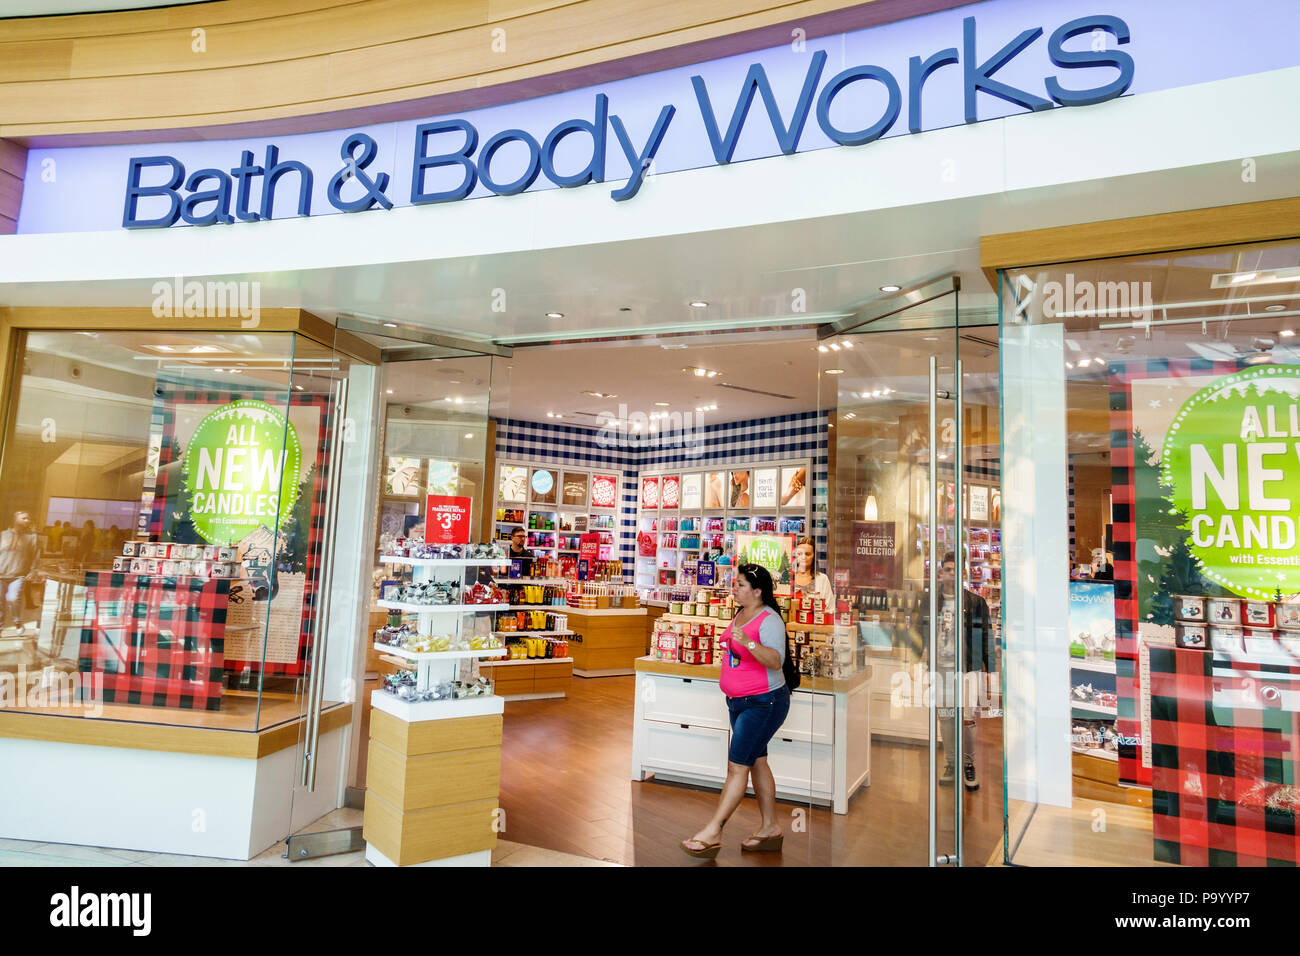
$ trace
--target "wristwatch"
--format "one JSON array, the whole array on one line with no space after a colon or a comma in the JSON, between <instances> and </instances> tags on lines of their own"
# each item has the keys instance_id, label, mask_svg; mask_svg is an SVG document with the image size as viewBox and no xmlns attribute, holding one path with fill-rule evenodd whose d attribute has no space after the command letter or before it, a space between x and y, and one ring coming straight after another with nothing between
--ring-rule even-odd
<instances>
[{"instance_id":1,"label":"wristwatch","mask_svg":"<svg viewBox=\"0 0 1300 956\"><path fill-rule=\"evenodd\" d=\"M752 652L757 646L756 642L752 640L748 640L746 643L747 648Z\"/></svg>"}]
</instances>

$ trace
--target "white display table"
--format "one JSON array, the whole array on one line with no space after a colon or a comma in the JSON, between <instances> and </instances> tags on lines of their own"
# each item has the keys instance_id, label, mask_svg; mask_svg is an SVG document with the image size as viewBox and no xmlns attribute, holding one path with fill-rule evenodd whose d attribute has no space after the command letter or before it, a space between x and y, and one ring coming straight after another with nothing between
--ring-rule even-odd
<instances>
[{"instance_id":1,"label":"white display table","mask_svg":"<svg viewBox=\"0 0 1300 956\"><path fill-rule=\"evenodd\" d=\"M660 779L719 789L725 779L730 732L726 700L719 689L720 669L717 665L689 665L643 657L635 662L637 680L634 713L632 780L642 781L650 775ZM871 667L844 679L806 678L792 697L789 716L769 745L768 756L779 796L830 804L836 813L846 813L849 799L859 787L870 785L870 703Z\"/></svg>"}]
</instances>

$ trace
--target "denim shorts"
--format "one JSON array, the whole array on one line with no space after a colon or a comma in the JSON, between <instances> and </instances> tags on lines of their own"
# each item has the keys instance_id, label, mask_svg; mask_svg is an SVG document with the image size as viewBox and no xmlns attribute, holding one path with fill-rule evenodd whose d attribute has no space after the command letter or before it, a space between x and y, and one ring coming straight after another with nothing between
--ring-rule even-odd
<instances>
[{"instance_id":1,"label":"denim shorts","mask_svg":"<svg viewBox=\"0 0 1300 956\"><path fill-rule=\"evenodd\" d=\"M773 691L742 697L726 698L732 730L728 758L731 763L751 767L757 759L767 756L767 745L786 719L790 708L791 697L788 684Z\"/></svg>"}]
</instances>

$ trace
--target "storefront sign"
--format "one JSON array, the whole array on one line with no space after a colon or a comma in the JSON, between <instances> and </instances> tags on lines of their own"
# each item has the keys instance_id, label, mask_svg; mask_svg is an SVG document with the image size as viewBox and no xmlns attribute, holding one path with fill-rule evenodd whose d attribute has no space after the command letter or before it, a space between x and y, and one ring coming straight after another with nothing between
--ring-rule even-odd
<instances>
[{"instance_id":1,"label":"storefront sign","mask_svg":"<svg viewBox=\"0 0 1300 956\"><path fill-rule=\"evenodd\" d=\"M1204 387L1184 402L1170 425L1163 444L1160 473L1174 508L1184 516L1191 550L1207 578L1237 595L1266 599L1300 591L1300 535L1296 526L1300 515L1300 365L1262 365L1225 376Z\"/></svg>"},{"instance_id":2,"label":"storefront sign","mask_svg":"<svg viewBox=\"0 0 1300 956\"><path fill-rule=\"evenodd\" d=\"M901 588L901 568L897 558L896 526L894 522L876 522L854 521L852 534L853 548L851 560L852 582L855 586L877 588Z\"/></svg>"},{"instance_id":3,"label":"storefront sign","mask_svg":"<svg viewBox=\"0 0 1300 956\"><path fill-rule=\"evenodd\" d=\"M285 516L291 513L298 492L302 455L297 432L276 409L263 401L240 400L220 406L201 420L189 440L184 461L185 488L190 497L189 512L195 531L210 544L235 545L262 526L276 532Z\"/></svg>"},{"instance_id":4,"label":"storefront sign","mask_svg":"<svg viewBox=\"0 0 1300 956\"><path fill-rule=\"evenodd\" d=\"M425 540L426 544L461 544L468 543L470 539L470 520L472 501L471 497L429 494L426 501Z\"/></svg>"},{"instance_id":5,"label":"storefront sign","mask_svg":"<svg viewBox=\"0 0 1300 956\"><path fill-rule=\"evenodd\" d=\"M793 559L794 537L789 535L774 535L738 533L736 539L737 564L754 563L765 567L772 575L774 583L779 586L790 584Z\"/></svg>"},{"instance_id":6,"label":"storefront sign","mask_svg":"<svg viewBox=\"0 0 1300 956\"><path fill-rule=\"evenodd\" d=\"M220 224L453 202L471 198L601 184L615 201L632 199L655 174L845 146L1029 112L1097 104L1124 95L1198 84L1296 66L1294 44L1276 24L1289 22L1295 0L1234 0L1232 30L1217 30L1224 0L1113 0L1100 7L1071 0L996 0L974 7L934 13L824 37L803 38L741 57L734 56L447 116L265 138L30 149L18 232L36 233ZM1212 55L1190 56L1191 49L1212 50Z\"/></svg>"}]
</instances>

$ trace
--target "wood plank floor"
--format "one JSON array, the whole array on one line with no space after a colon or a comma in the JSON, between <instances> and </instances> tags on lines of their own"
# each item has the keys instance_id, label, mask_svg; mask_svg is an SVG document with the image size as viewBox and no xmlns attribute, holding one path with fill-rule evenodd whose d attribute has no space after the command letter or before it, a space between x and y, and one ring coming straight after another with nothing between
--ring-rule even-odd
<instances>
[{"instance_id":1,"label":"wood plank floor","mask_svg":"<svg viewBox=\"0 0 1300 956\"><path fill-rule=\"evenodd\" d=\"M500 802L506 814L504 840L630 865L652 866L713 865L689 859L676 845L708 819L717 803L717 792L673 784L631 780L631 760L634 677L574 679L570 696L562 700L506 702ZM928 852L927 749L875 741L872 752L872 783L852 798L847 815L832 814L831 809L781 801L780 808L786 838L783 854L745 854L738 843L758 826L759 816L753 798L747 798L728 827L717 865L925 865ZM980 863L990 859L1002 839L1001 720L980 720L977 758L982 788L967 795L964 824L967 862ZM952 788L940 788L941 852L952 847Z\"/></svg>"}]
</instances>

